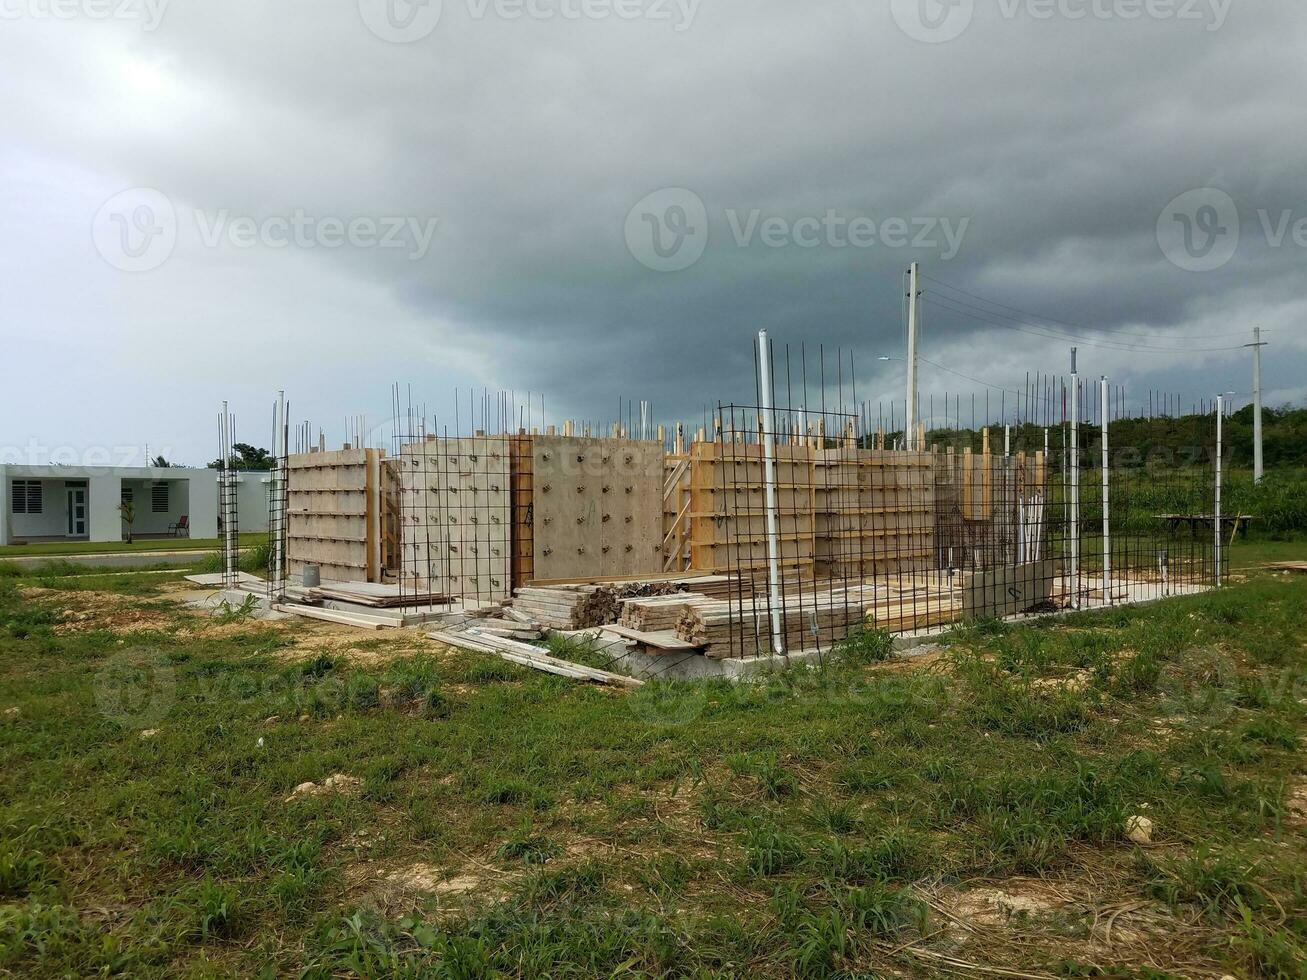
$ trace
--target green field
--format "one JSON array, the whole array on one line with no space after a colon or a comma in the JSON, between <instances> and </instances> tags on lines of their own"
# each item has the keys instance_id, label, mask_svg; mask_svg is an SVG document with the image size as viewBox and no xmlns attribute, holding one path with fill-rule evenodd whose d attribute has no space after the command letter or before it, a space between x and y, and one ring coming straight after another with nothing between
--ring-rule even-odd
<instances>
[{"instance_id":1,"label":"green field","mask_svg":"<svg viewBox=\"0 0 1307 980\"><path fill-rule=\"evenodd\" d=\"M37 542L28 544L0 546L0 558L89 555L100 554L163 551L217 550L222 542L218 539L163 538L123 542L97 542L75 541ZM238 535L241 547L252 547L267 541L267 534L250 532Z\"/></svg>"},{"instance_id":2,"label":"green field","mask_svg":"<svg viewBox=\"0 0 1307 980\"><path fill-rule=\"evenodd\" d=\"M869 634L822 667L748 685L667 683L621 694L439 647L415 633L364 634L300 621L273 624L195 617L176 606L169 575L104 575L45 578L46 592L19 594L16 578L0 579L0 973L16 976L755 976L961 976L1302 977L1307 955L1307 783L1300 747L1307 721L1307 576L1261 576L1217 594L1015 629L989 624L955 632L945 650L921 660L884 662L884 639ZM1132 816L1153 821L1151 844L1126 838Z\"/></svg>"}]
</instances>

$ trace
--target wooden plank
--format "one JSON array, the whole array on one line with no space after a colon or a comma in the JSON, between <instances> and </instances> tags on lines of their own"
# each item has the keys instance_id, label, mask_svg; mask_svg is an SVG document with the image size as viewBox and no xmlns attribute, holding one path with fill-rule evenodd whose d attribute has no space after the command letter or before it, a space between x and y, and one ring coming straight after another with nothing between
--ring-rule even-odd
<instances>
[{"instance_id":1,"label":"wooden plank","mask_svg":"<svg viewBox=\"0 0 1307 980\"><path fill-rule=\"evenodd\" d=\"M277 611L289 613L309 618L366 629L394 628L398 626L398 621L383 620L378 618L364 616L360 614L348 613L289 603L273 603L272 608Z\"/></svg>"},{"instance_id":2,"label":"wooden plank","mask_svg":"<svg viewBox=\"0 0 1307 980\"><path fill-rule=\"evenodd\" d=\"M634 640L644 645L668 651L680 651L691 652L702 649L702 646L680 639L674 631L645 632L618 624L602 626L603 630L614 633L625 638Z\"/></svg>"},{"instance_id":3,"label":"wooden plank","mask_svg":"<svg viewBox=\"0 0 1307 980\"><path fill-rule=\"evenodd\" d=\"M475 629L462 633L433 632L427 635L439 642L480 652L493 653L508 661L542 671L572 678L588 680L609 685L630 688L642 687L644 682L634 678L612 673L554 658L541 648L499 637L481 633Z\"/></svg>"}]
</instances>

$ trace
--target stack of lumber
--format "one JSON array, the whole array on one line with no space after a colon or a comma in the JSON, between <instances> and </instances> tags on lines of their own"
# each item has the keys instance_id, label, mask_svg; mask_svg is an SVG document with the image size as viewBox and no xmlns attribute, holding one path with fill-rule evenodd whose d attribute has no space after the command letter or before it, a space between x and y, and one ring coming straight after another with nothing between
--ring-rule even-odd
<instances>
[{"instance_id":1,"label":"stack of lumber","mask_svg":"<svg viewBox=\"0 0 1307 980\"><path fill-rule=\"evenodd\" d=\"M587 584L521 588L515 591L512 608L527 615L544 627L562 630L586 629L616 623L622 611L622 598L642 597L674 593L681 588L672 582L602 585Z\"/></svg>"},{"instance_id":2,"label":"stack of lumber","mask_svg":"<svg viewBox=\"0 0 1307 980\"><path fill-rule=\"evenodd\" d=\"M1286 561L1282 562L1271 563L1268 567L1275 570L1290 572L1307 573L1307 562L1297 561Z\"/></svg>"},{"instance_id":3,"label":"stack of lumber","mask_svg":"<svg viewBox=\"0 0 1307 980\"><path fill-rule=\"evenodd\" d=\"M804 593L785 597L781 610L781 626L786 650L792 652L830 646L843 640L855 629L864 627L903 632L956 621L961 615L961 598L950 592L920 590L906 595L866 586ZM704 654L713 658L737 658L769 652L772 646L772 614L764 598L756 602L708 601L685 605L675 628L678 638L704 648Z\"/></svg>"},{"instance_id":4,"label":"stack of lumber","mask_svg":"<svg viewBox=\"0 0 1307 980\"><path fill-rule=\"evenodd\" d=\"M620 600L621 612L617 621L619 625L643 632L654 632L675 630L686 608L691 605L721 601L698 593L688 592L664 596L625 598Z\"/></svg>"},{"instance_id":5,"label":"stack of lumber","mask_svg":"<svg viewBox=\"0 0 1307 980\"><path fill-rule=\"evenodd\" d=\"M752 594L753 584L749 579L732 574L718 574L687 577L669 580L668 584L676 586L681 590L713 598L722 599L738 598Z\"/></svg>"}]
</instances>

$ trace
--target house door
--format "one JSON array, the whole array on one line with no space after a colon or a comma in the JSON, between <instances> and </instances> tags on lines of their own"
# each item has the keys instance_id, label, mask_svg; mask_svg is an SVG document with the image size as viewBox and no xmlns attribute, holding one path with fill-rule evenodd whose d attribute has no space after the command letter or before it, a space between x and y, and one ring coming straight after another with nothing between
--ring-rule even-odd
<instances>
[{"instance_id":1,"label":"house door","mask_svg":"<svg viewBox=\"0 0 1307 980\"><path fill-rule=\"evenodd\" d=\"M87 489L83 487L70 487L66 489L67 499L67 537L87 537Z\"/></svg>"}]
</instances>

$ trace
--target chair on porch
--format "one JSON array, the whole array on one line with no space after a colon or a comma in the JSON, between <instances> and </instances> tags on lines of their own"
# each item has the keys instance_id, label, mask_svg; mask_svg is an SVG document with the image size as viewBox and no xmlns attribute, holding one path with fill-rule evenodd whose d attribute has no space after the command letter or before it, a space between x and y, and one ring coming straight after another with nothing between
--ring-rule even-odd
<instances>
[{"instance_id":1,"label":"chair on porch","mask_svg":"<svg viewBox=\"0 0 1307 980\"><path fill-rule=\"evenodd\" d=\"M182 515L177 522L169 525L167 530L175 537L189 537L189 528L188 515Z\"/></svg>"}]
</instances>

